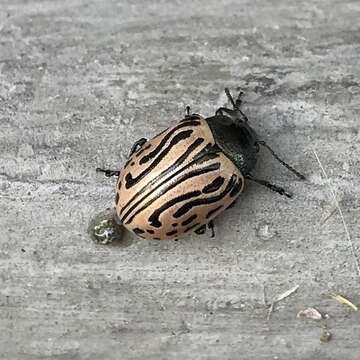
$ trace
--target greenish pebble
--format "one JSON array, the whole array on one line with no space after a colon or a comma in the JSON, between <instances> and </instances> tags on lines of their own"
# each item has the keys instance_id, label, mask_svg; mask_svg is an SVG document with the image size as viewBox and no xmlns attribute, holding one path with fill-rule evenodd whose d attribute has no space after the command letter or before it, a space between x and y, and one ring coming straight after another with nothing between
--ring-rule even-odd
<instances>
[{"instance_id":1,"label":"greenish pebble","mask_svg":"<svg viewBox=\"0 0 360 360\"><path fill-rule=\"evenodd\" d=\"M88 232L93 240L97 243L104 245L113 243L124 246L128 246L133 242L129 239L129 235L124 227L116 222L116 214L114 209L108 209L101 212L94 216L90 221Z\"/></svg>"}]
</instances>

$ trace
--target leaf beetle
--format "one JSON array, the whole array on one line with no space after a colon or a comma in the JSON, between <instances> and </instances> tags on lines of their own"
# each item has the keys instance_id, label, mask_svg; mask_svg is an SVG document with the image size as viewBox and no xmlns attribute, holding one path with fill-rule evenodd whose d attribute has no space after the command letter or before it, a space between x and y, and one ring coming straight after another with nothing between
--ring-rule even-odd
<instances>
[{"instance_id":1,"label":"leaf beetle","mask_svg":"<svg viewBox=\"0 0 360 360\"><path fill-rule=\"evenodd\" d=\"M279 158L266 142L259 139L255 131L249 124L248 119L241 109L243 92L234 100L228 88L224 90L233 108L220 107L213 116L205 118L198 114L190 114L190 107L186 107L186 115L183 120L149 140L142 138L133 145L127 161L119 171L97 168L97 172L104 172L107 177L117 176L116 194L115 201L117 221L126 228L142 238L158 240L181 238L193 232L203 234L208 226L214 235L213 219L224 210L232 206L243 189L245 179L258 183L281 195L292 196L282 188L267 181L255 177L252 173L256 163L260 146L264 147L283 165L301 179L306 179L303 175Z\"/></svg>"}]
</instances>

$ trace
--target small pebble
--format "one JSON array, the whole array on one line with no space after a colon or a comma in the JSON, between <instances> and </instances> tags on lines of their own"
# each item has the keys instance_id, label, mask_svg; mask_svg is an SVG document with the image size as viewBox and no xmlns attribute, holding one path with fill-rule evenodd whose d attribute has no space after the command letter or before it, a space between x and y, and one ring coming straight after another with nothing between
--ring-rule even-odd
<instances>
[{"instance_id":1,"label":"small pebble","mask_svg":"<svg viewBox=\"0 0 360 360\"><path fill-rule=\"evenodd\" d=\"M322 316L320 312L314 308L308 308L306 309L301 311L297 314L297 318L304 318L316 320L321 320L322 318Z\"/></svg>"},{"instance_id":2,"label":"small pebble","mask_svg":"<svg viewBox=\"0 0 360 360\"><path fill-rule=\"evenodd\" d=\"M322 331L322 333L320 337L320 341L326 343L330 341L332 337L332 334L326 329L328 328L323 328Z\"/></svg>"}]
</instances>

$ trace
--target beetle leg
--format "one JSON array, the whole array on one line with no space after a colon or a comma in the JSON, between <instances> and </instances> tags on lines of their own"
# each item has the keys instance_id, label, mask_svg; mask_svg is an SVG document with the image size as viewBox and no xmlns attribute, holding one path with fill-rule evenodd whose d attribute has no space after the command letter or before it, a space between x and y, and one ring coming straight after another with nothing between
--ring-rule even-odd
<instances>
[{"instance_id":1,"label":"beetle leg","mask_svg":"<svg viewBox=\"0 0 360 360\"><path fill-rule=\"evenodd\" d=\"M190 120L194 120L199 119L202 117L199 114L193 113L191 115L190 110L191 110L190 106L186 106L186 114L184 119L180 121Z\"/></svg>"},{"instance_id":2,"label":"beetle leg","mask_svg":"<svg viewBox=\"0 0 360 360\"><path fill-rule=\"evenodd\" d=\"M147 139L143 138L140 139L134 143L129 154L129 158L131 156L147 142Z\"/></svg>"},{"instance_id":3,"label":"beetle leg","mask_svg":"<svg viewBox=\"0 0 360 360\"><path fill-rule=\"evenodd\" d=\"M292 198L292 194L291 194L287 192L284 189L265 180L258 179L254 178L251 174L249 174L244 177L246 178L257 183L266 187L275 192L279 193L280 195L284 195L288 197L288 198Z\"/></svg>"},{"instance_id":4,"label":"beetle leg","mask_svg":"<svg viewBox=\"0 0 360 360\"><path fill-rule=\"evenodd\" d=\"M215 237L214 225L214 221L212 219L207 225L207 226L211 231L211 236L212 238Z\"/></svg>"},{"instance_id":5,"label":"beetle leg","mask_svg":"<svg viewBox=\"0 0 360 360\"><path fill-rule=\"evenodd\" d=\"M196 230L194 231L197 235L201 235L205 233L206 231L206 227L207 225L205 224L203 225Z\"/></svg>"},{"instance_id":6,"label":"beetle leg","mask_svg":"<svg viewBox=\"0 0 360 360\"><path fill-rule=\"evenodd\" d=\"M107 169L96 168L96 172L101 172L105 173L105 175L106 177L119 176L120 172L121 171L118 171Z\"/></svg>"},{"instance_id":7,"label":"beetle leg","mask_svg":"<svg viewBox=\"0 0 360 360\"><path fill-rule=\"evenodd\" d=\"M261 145L267 148L273 156L276 159L284 166L290 171L292 172L298 177L302 180L306 180L306 177L300 173L291 166L279 158L279 156L271 149L269 145L267 145L265 141L259 141L258 140L257 145Z\"/></svg>"}]
</instances>

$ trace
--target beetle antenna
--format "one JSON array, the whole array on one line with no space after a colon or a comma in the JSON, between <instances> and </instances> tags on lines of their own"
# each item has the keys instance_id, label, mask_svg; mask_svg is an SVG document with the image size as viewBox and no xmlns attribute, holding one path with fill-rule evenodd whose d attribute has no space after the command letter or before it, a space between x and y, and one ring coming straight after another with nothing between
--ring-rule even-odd
<instances>
[{"instance_id":1,"label":"beetle antenna","mask_svg":"<svg viewBox=\"0 0 360 360\"><path fill-rule=\"evenodd\" d=\"M234 109L236 109L236 105L231 94L229 89L227 88L224 89L229 101L230 101L233 106Z\"/></svg>"},{"instance_id":2,"label":"beetle antenna","mask_svg":"<svg viewBox=\"0 0 360 360\"><path fill-rule=\"evenodd\" d=\"M284 195L288 197L288 198L292 198L292 194L289 193L284 189L265 180L258 179L254 178L251 174L247 174L249 175L244 176L248 179L266 187L275 192L279 193L280 195Z\"/></svg>"},{"instance_id":3,"label":"beetle antenna","mask_svg":"<svg viewBox=\"0 0 360 360\"><path fill-rule=\"evenodd\" d=\"M236 111L238 115L238 116L242 121L247 122L248 122L248 119L246 115L242 112L240 108L242 103L241 97L243 96L244 92L240 91L240 92L235 102L228 88L225 88L225 92L229 100L233 106L235 112ZM220 109L222 109L221 107Z\"/></svg>"},{"instance_id":4,"label":"beetle antenna","mask_svg":"<svg viewBox=\"0 0 360 360\"><path fill-rule=\"evenodd\" d=\"M235 102L235 107L240 110L240 108L242 104L242 98L244 94L244 92L242 91L240 91L237 98Z\"/></svg>"},{"instance_id":5,"label":"beetle antenna","mask_svg":"<svg viewBox=\"0 0 360 360\"><path fill-rule=\"evenodd\" d=\"M116 171L108 169L106 169L96 168L96 172L101 172L105 173L105 175L106 177L119 176L120 172L121 171Z\"/></svg>"},{"instance_id":6,"label":"beetle antenna","mask_svg":"<svg viewBox=\"0 0 360 360\"><path fill-rule=\"evenodd\" d=\"M285 162L281 159L279 157L270 147L265 141L258 141L257 144L261 145L267 148L269 151L273 156L276 159L284 166L290 171L292 172L298 177L302 180L306 180L306 177L300 173L291 166Z\"/></svg>"}]
</instances>

